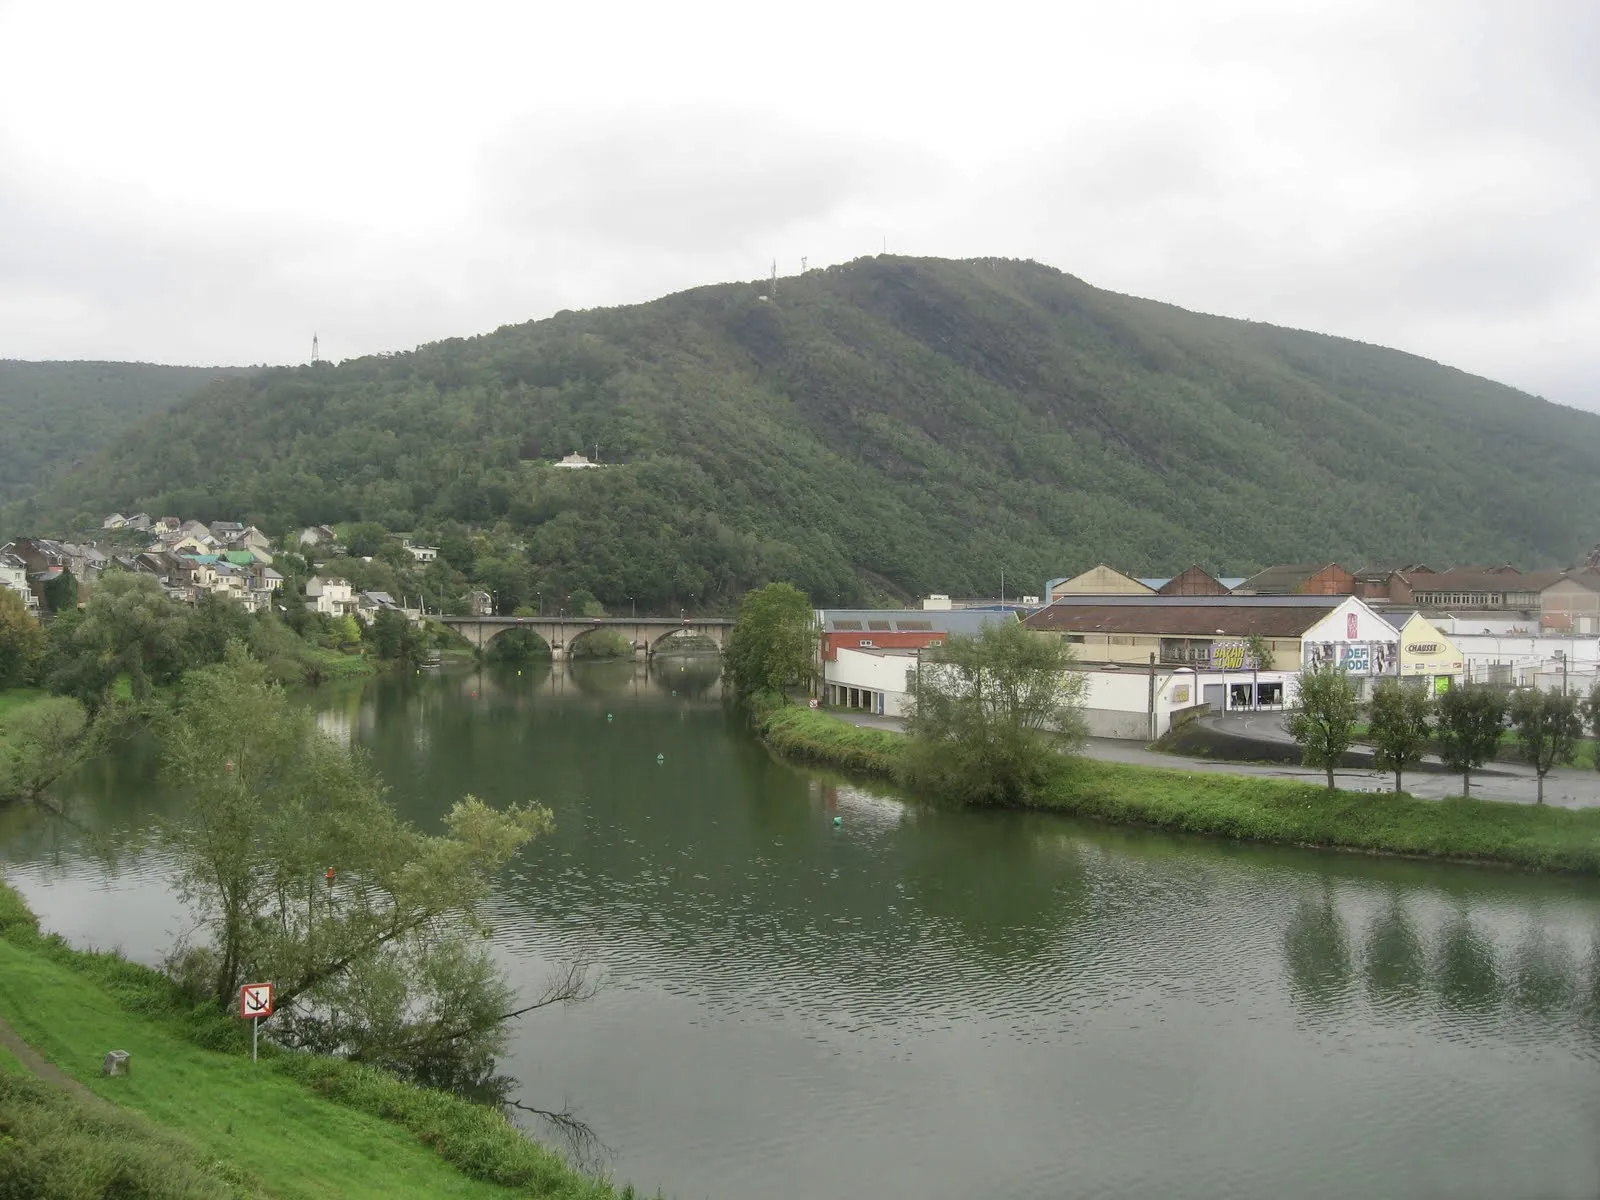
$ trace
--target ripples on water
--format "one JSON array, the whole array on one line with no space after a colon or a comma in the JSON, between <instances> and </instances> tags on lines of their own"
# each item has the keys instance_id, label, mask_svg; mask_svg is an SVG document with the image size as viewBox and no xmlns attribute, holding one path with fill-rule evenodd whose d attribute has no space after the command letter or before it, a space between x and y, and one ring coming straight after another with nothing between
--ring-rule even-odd
<instances>
[{"instance_id":1,"label":"ripples on water","mask_svg":"<svg viewBox=\"0 0 1600 1200\"><path fill-rule=\"evenodd\" d=\"M573 1103L617 1152L616 1175L677 1196L1596 1196L1600 1189L1594 1134L1600 1126L1600 891L1589 882L1207 843L1091 827L1039 816L938 811L785 768L725 724L716 709L645 687L620 697L593 678L562 696L553 681L433 680L412 689L381 682L328 704L325 728L370 747L404 811L425 825L464 790L501 802L536 795L555 809L557 833L518 862L491 904L496 943L520 988L534 990L552 962L579 955L600 963L609 986L593 1003L526 1021L506 1062L533 1104ZM147 958L173 910L148 862L109 885L71 852L52 857L13 833L10 854L50 924L81 937L103 927Z\"/></svg>"}]
</instances>

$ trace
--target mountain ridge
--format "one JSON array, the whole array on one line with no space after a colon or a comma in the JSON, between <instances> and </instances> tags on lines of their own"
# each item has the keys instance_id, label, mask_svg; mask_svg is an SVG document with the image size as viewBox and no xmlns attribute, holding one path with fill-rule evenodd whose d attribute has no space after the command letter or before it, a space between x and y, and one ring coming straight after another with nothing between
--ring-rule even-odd
<instances>
[{"instance_id":1,"label":"mountain ridge","mask_svg":"<svg viewBox=\"0 0 1600 1200\"><path fill-rule=\"evenodd\" d=\"M1275 561L1383 559L1567 563L1592 545L1600 511L1600 419L1403 351L1110 293L1041 264L1000 259L946 260L880 256L776 280L699 286L640 305L574 311L407 351L221 380L137 428L94 466L94 478L58 487L22 518L60 520L87 505L232 515L272 527L366 518L403 530L501 523L524 542L532 578L555 589L585 587L608 602L725 598L767 578L793 578L820 600L994 590L999 578L1040 580L1107 560L1139 573L1177 571L1195 560L1234 574ZM554 471L549 460L598 444L607 470Z\"/></svg>"}]
</instances>

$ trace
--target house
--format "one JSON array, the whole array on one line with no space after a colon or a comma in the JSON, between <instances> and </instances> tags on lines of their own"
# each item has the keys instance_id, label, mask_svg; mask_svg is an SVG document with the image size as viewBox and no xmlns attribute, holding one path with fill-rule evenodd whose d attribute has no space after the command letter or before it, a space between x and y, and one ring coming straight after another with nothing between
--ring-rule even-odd
<instances>
[{"instance_id":1,"label":"house","mask_svg":"<svg viewBox=\"0 0 1600 1200\"><path fill-rule=\"evenodd\" d=\"M250 525L225 541L229 549L247 550L262 555L269 553L272 544L271 539L257 527Z\"/></svg>"},{"instance_id":2,"label":"house","mask_svg":"<svg viewBox=\"0 0 1600 1200\"><path fill-rule=\"evenodd\" d=\"M299 544L303 546L312 546L335 543L338 539L336 532L331 527L324 525L303 527L298 536Z\"/></svg>"},{"instance_id":3,"label":"house","mask_svg":"<svg viewBox=\"0 0 1600 1200\"><path fill-rule=\"evenodd\" d=\"M318 574L311 577L305 586L306 606L323 615L340 616L351 614L356 610L356 601L350 584L345 580L336 576L325 576Z\"/></svg>"},{"instance_id":4,"label":"house","mask_svg":"<svg viewBox=\"0 0 1600 1200\"><path fill-rule=\"evenodd\" d=\"M1585 570L1568 573L1544 587L1539 594L1540 627L1544 632L1589 636L1600 634L1600 571Z\"/></svg>"},{"instance_id":5,"label":"house","mask_svg":"<svg viewBox=\"0 0 1600 1200\"><path fill-rule=\"evenodd\" d=\"M209 539L214 540L209 527L203 522L191 519L182 523L178 531L203 540Z\"/></svg>"},{"instance_id":6,"label":"house","mask_svg":"<svg viewBox=\"0 0 1600 1200\"><path fill-rule=\"evenodd\" d=\"M492 595L488 591L474 590L467 593L468 615L479 616L494 616L494 603Z\"/></svg>"},{"instance_id":7,"label":"house","mask_svg":"<svg viewBox=\"0 0 1600 1200\"><path fill-rule=\"evenodd\" d=\"M357 598L356 616L369 626L375 621L379 612L386 610L397 612L409 618L410 614L396 602L389 593L381 591L363 591Z\"/></svg>"},{"instance_id":8,"label":"house","mask_svg":"<svg viewBox=\"0 0 1600 1200\"><path fill-rule=\"evenodd\" d=\"M415 562L426 564L436 561L439 552L437 547L414 545L408 539L402 541L402 545L411 555Z\"/></svg>"},{"instance_id":9,"label":"house","mask_svg":"<svg viewBox=\"0 0 1600 1200\"><path fill-rule=\"evenodd\" d=\"M244 526L238 522L216 521L207 526L210 533L219 543L225 543L233 539L243 532Z\"/></svg>"},{"instance_id":10,"label":"house","mask_svg":"<svg viewBox=\"0 0 1600 1200\"><path fill-rule=\"evenodd\" d=\"M1336 563L1313 564L1280 564L1265 569L1248 578L1233 590L1234 595L1329 595L1342 596L1355 594L1355 579L1353 573Z\"/></svg>"},{"instance_id":11,"label":"house","mask_svg":"<svg viewBox=\"0 0 1600 1200\"><path fill-rule=\"evenodd\" d=\"M592 462L584 455L577 453L567 454L562 460L552 465L559 468L572 469L584 469L598 467L598 463Z\"/></svg>"},{"instance_id":12,"label":"house","mask_svg":"<svg viewBox=\"0 0 1600 1200\"><path fill-rule=\"evenodd\" d=\"M1047 582L1044 593L1047 602L1053 602L1058 596L1077 594L1110 595L1119 594L1132 594L1153 595L1156 589L1132 577L1126 575L1104 564L1100 564L1074 577L1054 579Z\"/></svg>"},{"instance_id":13,"label":"house","mask_svg":"<svg viewBox=\"0 0 1600 1200\"><path fill-rule=\"evenodd\" d=\"M38 598L29 586L27 566L20 557L11 553L0 553L0 587L5 587L17 593L29 610L37 613L39 605Z\"/></svg>"},{"instance_id":14,"label":"house","mask_svg":"<svg viewBox=\"0 0 1600 1200\"><path fill-rule=\"evenodd\" d=\"M139 513L125 519L125 527L140 532L150 533L152 522L148 514Z\"/></svg>"},{"instance_id":15,"label":"house","mask_svg":"<svg viewBox=\"0 0 1600 1200\"><path fill-rule=\"evenodd\" d=\"M161 517L152 524L150 531L158 537L177 532L181 527L181 523L177 517Z\"/></svg>"},{"instance_id":16,"label":"house","mask_svg":"<svg viewBox=\"0 0 1600 1200\"><path fill-rule=\"evenodd\" d=\"M102 528L106 530L113 530L122 528L127 524L127 520L121 513L112 513L105 517L102 524Z\"/></svg>"},{"instance_id":17,"label":"house","mask_svg":"<svg viewBox=\"0 0 1600 1200\"><path fill-rule=\"evenodd\" d=\"M1178 575L1167 580L1155 589L1159 595L1193 596L1220 596L1229 594L1229 590L1223 583L1196 563Z\"/></svg>"}]
</instances>

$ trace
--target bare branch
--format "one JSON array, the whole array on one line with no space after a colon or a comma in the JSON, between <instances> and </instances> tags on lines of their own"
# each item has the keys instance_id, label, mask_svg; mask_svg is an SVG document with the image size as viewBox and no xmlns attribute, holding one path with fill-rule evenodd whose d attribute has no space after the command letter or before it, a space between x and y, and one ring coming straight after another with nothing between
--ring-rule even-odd
<instances>
[{"instance_id":1,"label":"bare branch","mask_svg":"<svg viewBox=\"0 0 1600 1200\"><path fill-rule=\"evenodd\" d=\"M504 1022L548 1006L583 1002L593 998L601 989L603 979L590 961L579 958L562 962L552 974L543 990L534 1002L501 1015L497 1020Z\"/></svg>"},{"instance_id":2,"label":"bare branch","mask_svg":"<svg viewBox=\"0 0 1600 1200\"><path fill-rule=\"evenodd\" d=\"M615 1150L603 1142L592 1127L578 1117L570 1105L557 1112L535 1107L514 1099L504 1101L505 1107L536 1116L551 1126L566 1146L569 1158L578 1169L597 1175L607 1161L615 1156Z\"/></svg>"}]
</instances>

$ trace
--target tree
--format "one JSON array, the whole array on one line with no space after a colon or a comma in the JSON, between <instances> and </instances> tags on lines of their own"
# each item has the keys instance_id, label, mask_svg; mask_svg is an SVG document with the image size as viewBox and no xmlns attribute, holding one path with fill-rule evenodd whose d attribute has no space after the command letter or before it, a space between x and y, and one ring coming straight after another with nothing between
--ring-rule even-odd
<instances>
[{"instance_id":1,"label":"tree","mask_svg":"<svg viewBox=\"0 0 1600 1200\"><path fill-rule=\"evenodd\" d=\"M914 783L970 802L1000 804L1021 802L1041 786L1060 750L1074 746L1085 735L1082 713L1087 677L1074 670L1074 649L1061 639L1036 635L1014 621L986 625L978 636L950 636L942 647L928 649L919 665L906 731L912 737L911 776Z\"/></svg>"},{"instance_id":2,"label":"tree","mask_svg":"<svg viewBox=\"0 0 1600 1200\"><path fill-rule=\"evenodd\" d=\"M1432 701L1426 687L1389 680L1379 685L1370 704L1369 717L1369 737L1375 747L1374 762L1379 769L1394 771L1396 793L1403 791L1403 772L1423 760L1431 735Z\"/></svg>"},{"instance_id":3,"label":"tree","mask_svg":"<svg viewBox=\"0 0 1600 1200\"><path fill-rule=\"evenodd\" d=\"M497 811L470 795L451 807L441 835L424 835L399 818L366 760L318 732L312 714L265 680L261 669L236 642L225 663L196 669L185 677L179 699L158 726L164 775L182 802L159 836L174 857L179 894L196 911L207 944L173 956L174 972L219 1006L231 1006L240 984L251 978L273 979L284 1018L275 1022L282 1039L416 1072L424 1059L442 1071L441 1058L471 1067L499 1048L510 995L476 937L487 933L479 911L494 875L523 845L552 828L547 809L521 804Z\"/></svg>"},{"instance_id":4,"label":"tree","mask_svg":"<svg viewBox=\"0 0 1600 1200\"><path fill-rule=\"evenodd\" d=\"M47 652L48 640L41 623L30 613L21 597L9 587L0 586L0 689L26 686L35 682Z\"/></svg>"},{"instance_id":5,"label":"tree","mask_svg":"<svg viewBox=\"0 0 1600 1200\"><path fill-rule=\"evenodd\" d=\"M817 634L813 610L807 596L789 583L772 583L744 595L726 646L727 673L737 693L749 700L762 695L781 696L791 688L808 686L816 673Z\"/></svg>"},{"instance_id":6,"label":"tree","mask_svg":"<svg viewBox=\"0 0 1600 1200\"><path fill-rule=\"evenodd\" d=\"M1596 740L1595 766L1600 770L1600 683L1596 683L1584 706L1584 711L1591 733Z\"/></svg>"},{"instance_id":7,"label":"tree","mask_svg":"<svg viewBox=\"0 0 1600 1200\"><path fill-rule=\"evenodd\" d=\"M1463 775L1463 796L1470 795L1470 772L1480 767L1492 758L1499 746L1506 702L1500 692L1482 685L1467 685L1452 688L1439 699L1437 732L1442 758L1446 765Z\"/></svg>"},{"instance_id":8,"label":"tree","mask_svg":"<svg viewBox=\"0 0 1600 1200\"><path fill-rule=\"evenodd\" d=\"M60 573L48 581L42 589L42 600L52 613L59 613L77 607L79 595L79 584L69 569L63 569Z\"/></svg>"},{"instance_id":9,"label":"tree","mask_svg":"<svg viewBox=\"0 0 1600 1200\"><path fill-rule=\"evenodd\" d=\"M369 636L377 656L382 660L396 662L409 667L416 667L424 658L424 646L422 637L402 612L388 608L381 608L376 615Z\"/></svg>"},{"instance_id":10,"label":"tree","mask_svg":"<svg viewBox=\"0 0 1600 1200\"><path fill-rule=\"evenodd\" d=\"M52 627L52 667L48 682L52 690L78 697L92 712L106 702L117 679L126 676L136 701L148 701L155 687L175 682L190 660L183 641L187 613L167 597L155 579L147 575L118 572L106 574L86 605L80 620L57 618L56 625L61 627L61 640L56 642L56 629Z\"/></svg>"},{"instance_id":11,"label":"tree","mask_svg":"<svg viewBox=\"0 0 1600 1200\"><path fill-rule=\"evenodd\" d=\"M35 799L44 794L53 783L101 747L82 703L67 697L47 697L27 704L7 718L0 730L0 799Z\"/></svg>"},{"instance_id":12,"label":"tree","mask_svg":"<svg viewBox=\"0 0 1600 1200\"><path fill-rule=\"evenodd\" d=\"M1535 691L1517 692L1510 706L1510 719L1519 740L1519 754L1535 769L1537 778L1537 803L1542 804L1545 776L1558 763L1571 763L1584 728L1581 702L1577 696L1564 693Z\"/></svg>"},{"instance_id":13,"label":"tree","mask_svg":"<svg viewBox=\"0 0 1600 1200\"><path fill-rule=\"evenodd\" d=\"M1356 686L1344 670L1333 666L1319 668L1301 670L1298 680L1298 696L1288 722L1289 734L1301 745L1303 765L1325 770L1329 791L1335 788L1335 770L1353 740L1353 727L1360 712Z\"/></svg>"},{"instance_id":14,"label":"tree","mask_svg":"<svg viewBox=\"0 0 1600 1200\"><path fill-rule=\"evenodd\" d=\"M1250 634L1247 640L1247 649L1248 655L1255 663L1257 670L1268 671L1273 669L1273 653L1267 639L1260 634Z\"/></svg>"}]
</instances>

